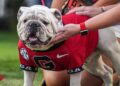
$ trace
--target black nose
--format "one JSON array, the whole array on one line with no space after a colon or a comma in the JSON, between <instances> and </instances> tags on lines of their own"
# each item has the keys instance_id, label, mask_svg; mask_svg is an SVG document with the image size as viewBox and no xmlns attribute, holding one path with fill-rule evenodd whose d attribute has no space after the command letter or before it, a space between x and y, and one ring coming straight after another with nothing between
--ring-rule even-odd
<instances>
[{"instance_id":1,"label":"black nose","mask_svg":"<svg viewBox=\"0 0 120 86\"><path fill-rule=\"evenodd\" d=\"M40 24L36 22L30 22L29 25L29 31L32 33L36 33L38 29L39 26L40 28Z\"/></svg>"},{"instance_id":2,"label":"black nose","mask_svg":"<svg viewBox=\"0 0 120 86\"><path fill-rule=\"evenodd\" d=\"M36 28L40 26L41 25L35 22L31 23L30 26L32 28Z\"/></svg>"}]
</instances>

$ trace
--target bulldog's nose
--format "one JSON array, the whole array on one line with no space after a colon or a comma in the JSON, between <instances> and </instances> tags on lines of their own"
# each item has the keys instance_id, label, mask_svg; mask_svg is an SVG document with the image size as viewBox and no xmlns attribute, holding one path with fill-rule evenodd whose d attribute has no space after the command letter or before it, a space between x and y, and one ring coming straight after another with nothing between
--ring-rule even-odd
<instances>
[{"instance_id":1,"label":"bulldog's nose","mask_svg":"<svg viewBox=\"0 0 120 86\"><path fill-rule=\"evenodd\" d=\"M30 26L32 28L36 28L40 26L41 25L35 22L31 23Z\"/></svg>"},{"instance_id":2,"label":"bulldog's nose","mask_svg":"<svg viewBox=\"0 0 120 86\"><path fill-rule=\"evenodd\" d=\"M40 28L40 24L39 24L35 22L31 22L33 23L29 23L29 25L30 29L29 29L31 33L36 33L38 29L39 26Z\"/></svg>"}]
</instances>

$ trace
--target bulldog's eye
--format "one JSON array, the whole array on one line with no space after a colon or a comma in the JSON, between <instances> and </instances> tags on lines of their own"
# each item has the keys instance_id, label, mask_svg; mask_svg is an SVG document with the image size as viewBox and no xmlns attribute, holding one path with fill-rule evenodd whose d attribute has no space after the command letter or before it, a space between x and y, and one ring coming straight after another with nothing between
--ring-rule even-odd
<instances>
[{"instance_id":1,"label":"bulldog's eye","mask_svg":"<svg viewBox=\"0 0 120 86\"><path fill-rule=\"evenodd\" d=\"M24 19L23 22L26 23L27 21L27 19Z\"/></svg>"},{"instance_id":2,"label":"bulldog's eye","mask_svg":"<svg viewBox=\"0 0 120 86\"><path fill-rule=\"evenodd\" d=\"M49 23L49 22L42 20L42 22L44 25L48 25Z\"/></svg>"}]
</instances>

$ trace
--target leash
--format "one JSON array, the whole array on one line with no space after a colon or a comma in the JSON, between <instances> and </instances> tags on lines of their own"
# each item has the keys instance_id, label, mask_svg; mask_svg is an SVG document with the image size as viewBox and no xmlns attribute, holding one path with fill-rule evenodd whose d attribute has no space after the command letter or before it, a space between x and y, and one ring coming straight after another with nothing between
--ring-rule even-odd
<instances>
[{"instance_id":1,"label":"leash","mask_svg":"<svg viewBox=\"0 0 120 86\"><path fill-rule=\"evenodd\" d=\"M45 0L41 0L42 5L46 6L45 5Z\"/></svg>"}]
</instances>

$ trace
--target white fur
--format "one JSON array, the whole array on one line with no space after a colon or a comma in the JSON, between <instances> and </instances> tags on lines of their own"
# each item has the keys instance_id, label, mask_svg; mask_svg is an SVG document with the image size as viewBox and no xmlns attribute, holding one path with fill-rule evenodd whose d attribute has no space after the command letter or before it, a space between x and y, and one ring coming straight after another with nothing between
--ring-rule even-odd
<instances>
[{"instance_id":1,"label":"white fur","mask_svg":"<svg viewBox=\"0 0 120 86\"><path fill-rule=\"evenodd\" d=\"M24 71L24 85L22 86L33 86L34 76L35 78L35 72Z\"/></svg>"},{"instance_id":2,"label":"white fur","mask_svg":"<svg viewBox=\"0 0 120 86\"><path fill-rule=\"evenodd\" d=\"M78 73L72 74L70 74L70 86L82 86L80 85L81 77L81 73L79 71Z\"/></svg>"}]
</instances>

